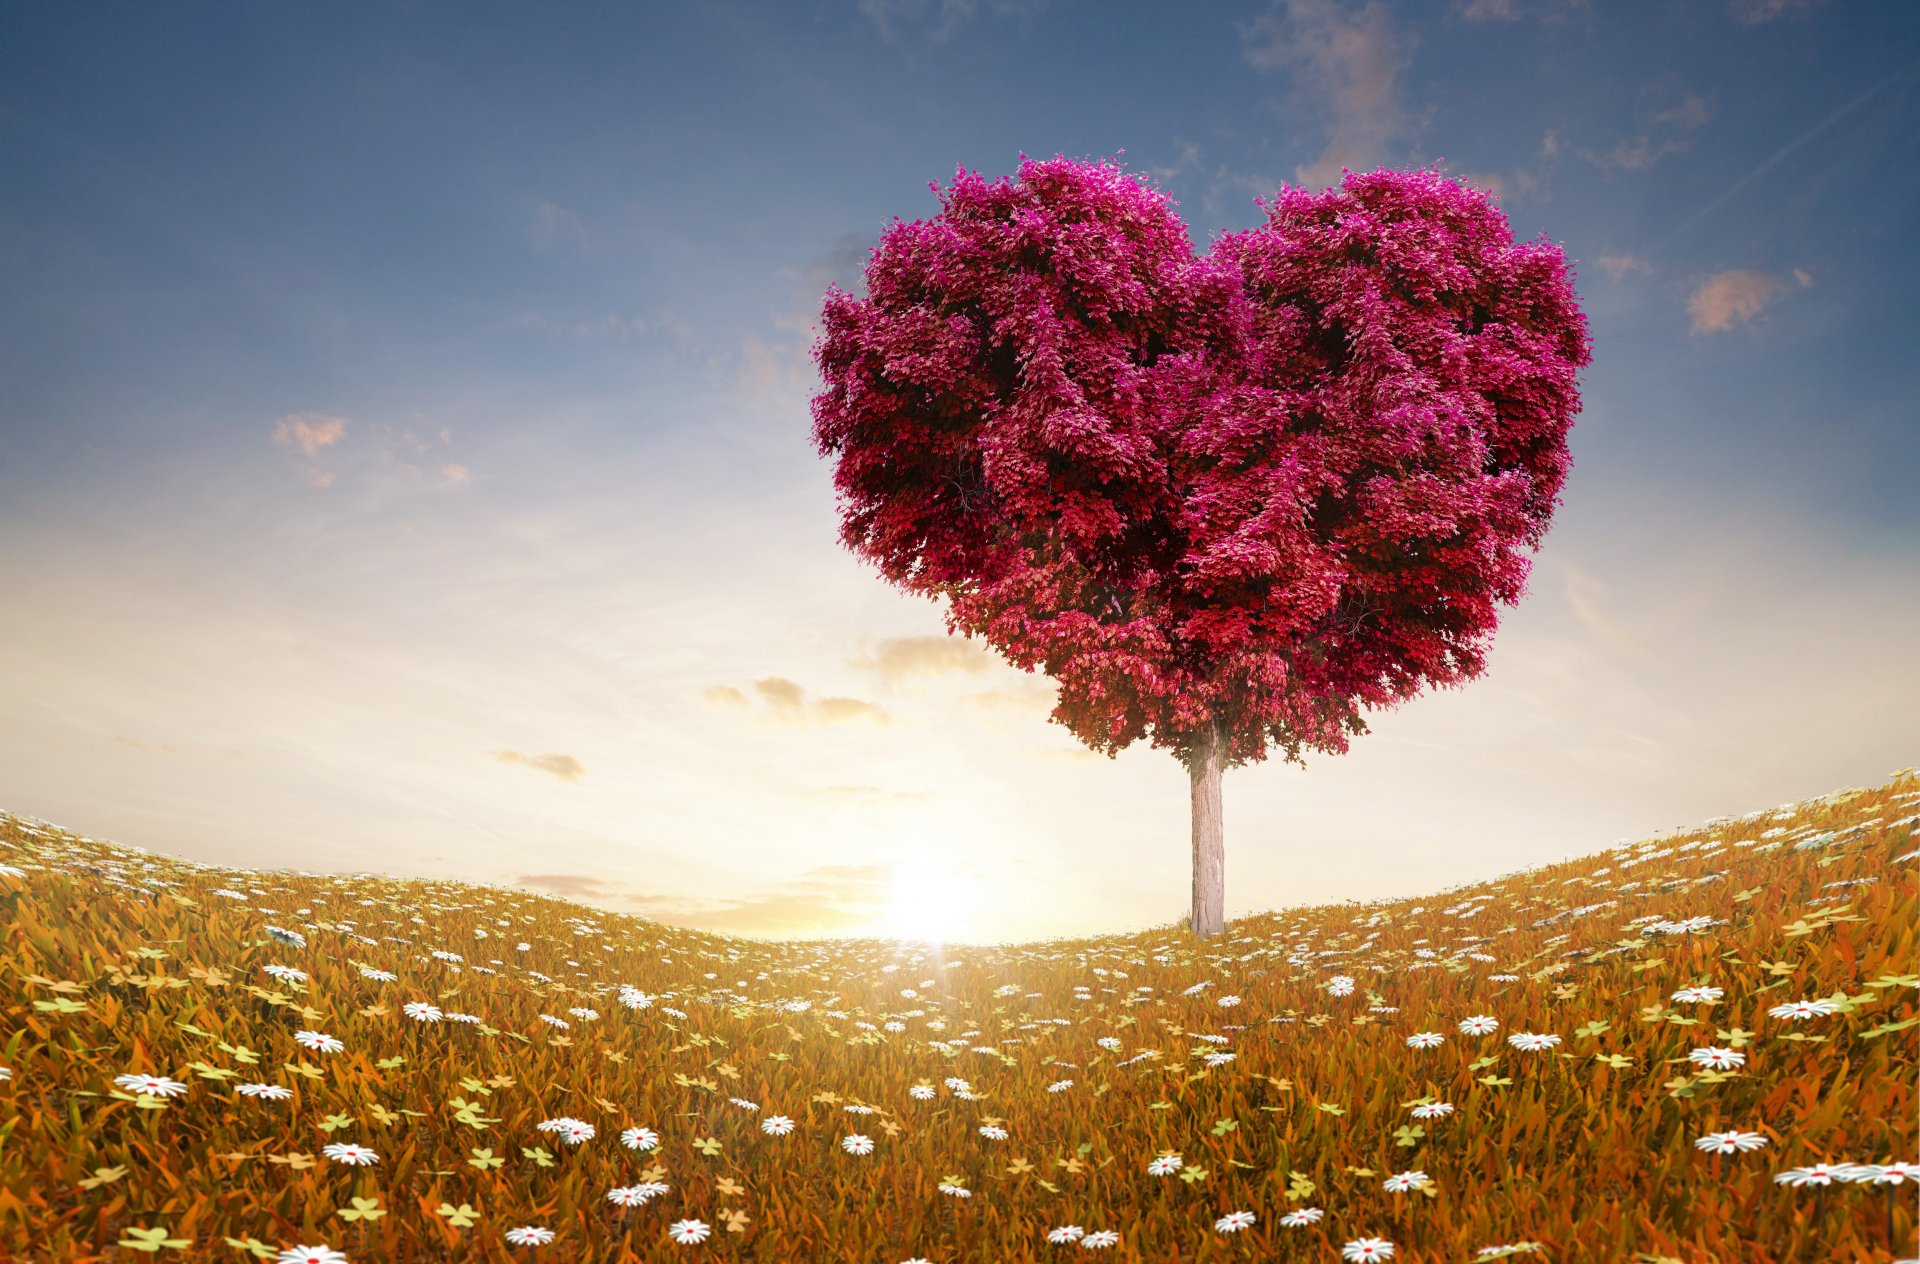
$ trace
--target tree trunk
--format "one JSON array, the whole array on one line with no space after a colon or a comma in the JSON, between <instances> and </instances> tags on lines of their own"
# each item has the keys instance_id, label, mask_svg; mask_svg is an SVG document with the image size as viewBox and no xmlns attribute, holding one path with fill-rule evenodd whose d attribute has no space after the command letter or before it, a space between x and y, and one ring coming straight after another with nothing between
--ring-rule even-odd
<instances>
[{"instance_id":1,"label":"tree trunk","mask_svg":"<svg viewBox=\"0 0 1920 1264\"><path fill-rule=\"evenodd\" d=\"M1199 732L1188 762L1191 790L1192 828L1192 904L1189 924L1195 936L1210 937L1224 932L1224 856L1221 799L1221 782L1224 736L1216 719Z\"/></svg>"}]
</instances>

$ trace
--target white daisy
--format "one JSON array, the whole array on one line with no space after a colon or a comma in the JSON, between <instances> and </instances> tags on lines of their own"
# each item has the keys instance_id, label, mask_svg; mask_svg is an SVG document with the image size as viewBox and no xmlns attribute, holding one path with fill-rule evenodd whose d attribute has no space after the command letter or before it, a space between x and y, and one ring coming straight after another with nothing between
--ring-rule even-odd
<instances>
[{"instance_id":1,"label":"white daisy","mask_svg":"<svg viewBox=\"0 0 1920 1264\"><path fill-rule=\"evenodd\" d=\"M379 1162L379 1155L370 1149L351 1143L333 1143L324 1146L322 1151L325 1156L338 1162L352 1166L370 1165Z\"/></svg>"},{"instance_id":2,"label":"white daisy","mask_svg":"<svg viewBox=\"0 0 1920 1264\"><path fill-rule=\"evenodd\" d=\"M243 1096L271 1100L284 1100L293 1097L292 1089L283 1086L265 1083L250 1082L236 1085L234 1090Z\"/></svg>"},{"instance_id":3,"label":"white daisy","mask_svg":"<svg viewBox=\"0 0 1920 1264\"><path fill-rule=\"evenodd\" d=\"M276 1259L275 1264L349 1264L348 1257L344 1254L325 1245L313 1246L302 1245L283 1249Z\"/></svg>"},{"instance_id":4,"label":"white daisy","mask_svg":"<svg viewBox=\"0 0 1920 1264\"><path fill-rule=\"evenodd\" d=\"M1770 1008L1767 1013L1772 1017L1799 1021L1810 1017L1827 1015L1837 1012L1838 1007L1831 1001L1824 999L1791 1002Z\"/></svg>"}]
</instances>

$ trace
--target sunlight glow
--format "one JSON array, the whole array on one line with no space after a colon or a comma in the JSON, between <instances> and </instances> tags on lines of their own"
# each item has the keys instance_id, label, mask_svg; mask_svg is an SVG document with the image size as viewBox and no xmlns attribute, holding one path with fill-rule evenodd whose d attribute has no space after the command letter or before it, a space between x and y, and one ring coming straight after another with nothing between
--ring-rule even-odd
<instances>
[{"instance_id":1,"label":"sunlight glow","mask_svg":"<svg viewBox=\"0 0 1920 1264\"><path fill-rule=\"evenodd\" d=\"M883 925L885 934L904 940L938 943L960 941L973 933L972 920L975 907L975 892L972 882L955 871L950 863L937 857L909 857L897 862L893 868Z\"/></svg>"}]
</instances>

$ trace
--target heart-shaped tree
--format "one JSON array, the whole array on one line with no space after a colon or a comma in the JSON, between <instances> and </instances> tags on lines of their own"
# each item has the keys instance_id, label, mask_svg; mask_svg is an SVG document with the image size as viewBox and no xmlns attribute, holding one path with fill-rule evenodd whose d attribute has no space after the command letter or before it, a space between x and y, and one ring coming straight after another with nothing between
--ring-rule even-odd
<instances>
[{"instance_id":1,"label":"heart-shaped tree","mask_svg":"<svg viewBox=\"0 0 1920 1264\"><path fill-rule=\"evenodd\" d=\"M813 437L822 456L836 454L842 541L906 590L948 599L947 630L980 637L1025 671L1042 669L1060 685L1051 718L1109 757L1141 737L1175 752L1190 774L1193 815L1192 931L1206 937L1224 930L1221 770L1280 750L1296 764L1305 748L1337 754L1367 729L1360 713L1480 675L1500 603L1516 603L1571 464L1566 440L1591 347L1561 250L1546 240L1515 246L1505 217L1484 193L1430 171L1354 173L1319 193L1282 186L1261 227L1222 235L1202 258L1164 195L1111 164L1023 158L1017 178L990 183L960 168L934 219L890 225L871 254L864 299L830 287L814 353L825 387L812 401Z\"/></svg>"}]
</instances>

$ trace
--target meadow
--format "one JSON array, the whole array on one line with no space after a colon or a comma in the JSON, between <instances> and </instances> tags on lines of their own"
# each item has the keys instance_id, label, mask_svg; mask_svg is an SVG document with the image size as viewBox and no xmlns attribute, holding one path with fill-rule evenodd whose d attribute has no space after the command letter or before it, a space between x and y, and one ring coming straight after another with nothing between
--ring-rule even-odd
<instances>
[{"instance_id":1,"label":"meadow","mask_svg":"<svg viewBox=\"0 0 1920 1264\"><path fill-rule=\"evenodd\" d=\"M1232 920L1225 935L1201 942L1181 928L1010 946L930 945L873 940L767 942L688 931L510 888L198 865L0 813L0 1260L212 1260L376 1264L428 1261L1133 1262L1324 1261L1883 1261L1916 1255L1919 781L1908 769L1885 784L1749 813L1421 899L1291 909Z\"/></svg>"}]
</instances>

